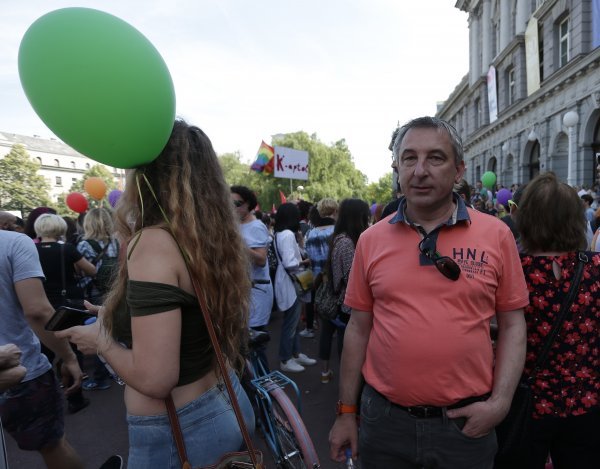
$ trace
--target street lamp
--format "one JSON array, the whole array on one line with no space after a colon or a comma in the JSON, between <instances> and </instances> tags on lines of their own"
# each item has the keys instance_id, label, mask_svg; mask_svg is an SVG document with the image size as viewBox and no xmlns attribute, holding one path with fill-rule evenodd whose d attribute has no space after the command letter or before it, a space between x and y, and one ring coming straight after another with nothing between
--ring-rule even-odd
<instances>
[{"instance_id":1,"label":"street lamp","mask_svg":"<svg viewBox=\"0 0 600 469\"><path fill-rule=\"evenodd\" d=\"M578 114L574 111L568 111L563 117L563 124L568 128L569 134L568 159L567 181L568 185L573 186L574 180L573 174L574 164L573 157L574 159L575 151L574 147L575 145L575 128L579 120Z\"/></svg>"}]
</instances>

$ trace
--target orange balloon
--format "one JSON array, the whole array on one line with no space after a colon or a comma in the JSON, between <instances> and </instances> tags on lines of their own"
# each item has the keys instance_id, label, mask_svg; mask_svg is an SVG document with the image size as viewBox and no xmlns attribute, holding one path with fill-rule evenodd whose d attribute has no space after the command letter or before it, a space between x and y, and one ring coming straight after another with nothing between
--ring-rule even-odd
<instances>
[{"instance_id":1,"label":"orange balloon","mask_svg":"<svg viewBox=\"0 0 600 469\"><path fill-rule=\"evenodd\" d=\"M102 178L98 177L88 177L84 182L84 188L87 193L95 200L99 200L103 199L106 193L107 189L106 184Z\"/></svg>"}]
</instances>

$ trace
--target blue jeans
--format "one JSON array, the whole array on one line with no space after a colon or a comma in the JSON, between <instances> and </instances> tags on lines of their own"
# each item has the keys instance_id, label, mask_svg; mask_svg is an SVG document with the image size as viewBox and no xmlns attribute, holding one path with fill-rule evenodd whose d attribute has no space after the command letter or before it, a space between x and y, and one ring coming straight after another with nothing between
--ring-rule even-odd
<instances>
[{"instance_id":1,"label":"blue jeans","mask_svg":"<svg viewBox=\"0 0 600 469\"><path fill-rule=\"evenodd\" d=\"M216 463L225 452L238 451L243 447L243 439L225 385L220 381L219 383L191 402L180 408L177 412L185 442L186 451L192 467L201 467ZM151 416L127 416L129 436L129 450L128 469L143 469L151 467L181 469L181 463L178 455L167 414ZM251 404L235 373L231 372L230 376L246 425L251 436L254 431L255 420Z\"/></svg>"},{"instance_id":2,"label":"blue jeans","mask_svg":"<svg viewBox=\"0 0 600 469\"><path fill-rule=\"evenodd\" d=\"M416 418L394 405L366 383L361 398L361 422L359 438L359 454L362 469L420 469L424 468L449 469L492 469L497 447L496 436L493 430L487 435L480 438L470 438L462 432L466 419L462 418L450 419L446 416L426 418Z\"/></svg>"},{"instance_id":3,"label":"blue jeans","mask_svg":"<svg viewBox=\"0 0 600 469\"><path fill-rule=\"evenodd\" d=\"M301 303L297 298L293 305L287 310L283 312L284 317L283 320L280 340L279 357L282 362L285 362L299 353L300 347L300 340L297 329L301 313Z\"/></svg>"}]
</instances>

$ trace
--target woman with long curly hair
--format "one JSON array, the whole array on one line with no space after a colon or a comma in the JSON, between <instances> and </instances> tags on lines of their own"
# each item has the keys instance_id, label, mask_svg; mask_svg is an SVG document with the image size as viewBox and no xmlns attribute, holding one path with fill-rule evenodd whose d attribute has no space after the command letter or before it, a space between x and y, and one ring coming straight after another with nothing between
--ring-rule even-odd
<instances>
[{"instance_id":1,"label":"woman with long curly hair","mask_svg":"<svg viewBox=\"0 0 600 469\"><path fill-rule=\"evenodd\" d=\"M165 397L171 395L177 409L190 462L195 467L213 464L226 452L239 450L243 440L216 362L213 349L191 280L196 280L205 299L226 361L231 368L230 375L245 420L250 432L254 429L253 411L234 371L243 365L241 354L246 336L250 285L247 254L234 213L229 191L210 140L200 129L177 120L166 147L154 161L129 171L126 189L119 202L116 214L116 228L120 239L128 242L126 259L122 260L119 274L94 325L71 328L56 335L68 338L86 353L97 353L105 359L126 384L125 401L129 431L129 468L180 467L165 407Z\"/></svg>"}]
</instances>

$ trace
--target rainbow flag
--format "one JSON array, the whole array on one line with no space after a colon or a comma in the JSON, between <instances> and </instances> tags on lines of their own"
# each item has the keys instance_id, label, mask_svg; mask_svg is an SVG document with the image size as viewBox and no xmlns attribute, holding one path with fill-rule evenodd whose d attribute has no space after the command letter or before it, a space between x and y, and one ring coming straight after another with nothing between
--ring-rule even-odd
<instances>
[{"instance_id":1,"label":"rainbow flag","mask_svg":"<svg viewBox=\"0 0 600 469\"><path fill-rule=\"evenodd\" d=\"M258 150L255 162L251 165L250 169L257 172L261 172L268 175L273 173L274 169L274 149L263 141L262 141L260 146Z\"/></svg>"}]
</instances>

